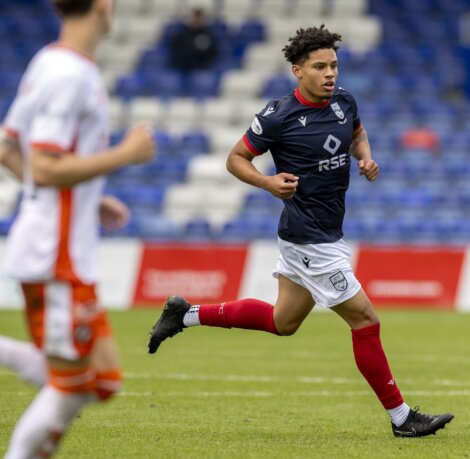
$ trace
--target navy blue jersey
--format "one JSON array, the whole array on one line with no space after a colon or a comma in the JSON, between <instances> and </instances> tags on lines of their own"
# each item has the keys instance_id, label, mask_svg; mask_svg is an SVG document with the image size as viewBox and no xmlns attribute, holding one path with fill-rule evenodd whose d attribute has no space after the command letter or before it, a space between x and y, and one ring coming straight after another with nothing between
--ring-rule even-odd
<instances>
[{"instance_id":1,"label":"navy blue jersey","mask_svg":"<svg viewBox=\"0 0 470 459\"><path fill-rule=\"evenodd\" d=\"M284 200L284 207L279 223L278 234L281 239L300 244L332 243L343 237L342 226L345 210L345 194L349 186L350 166L351 161L349 151L354 129L361 127L355 100L348 92L341 88L336 88L332 98L321 103L313 103L303 98L297 90L279 100L272 100L254 119L252 125L244 135L244 142L253 154L258 155L270 150L278 173L284 172L293 174L299 177L298 189L291 199Z\"/></svg>"}]
</instances>

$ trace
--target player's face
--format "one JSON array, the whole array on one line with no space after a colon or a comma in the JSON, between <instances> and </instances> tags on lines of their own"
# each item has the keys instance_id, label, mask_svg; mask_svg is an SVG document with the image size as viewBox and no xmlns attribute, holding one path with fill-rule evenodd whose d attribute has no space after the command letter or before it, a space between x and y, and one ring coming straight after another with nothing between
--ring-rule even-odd
<instances>
[{"instance_id":1,"label":"player's face","mask_svg":"<svg viewBox=\"0 0 470 459\"><path fill-rule=\"evenodd\" d=\"M292 68L294 74L298 80L300 89L304 97L313 102L321 102L332 97L338 75L338 64L336 52L332 49L320 49L310 53L308 59L300 65L293 65Z\"/></svg>"}]
</instances>

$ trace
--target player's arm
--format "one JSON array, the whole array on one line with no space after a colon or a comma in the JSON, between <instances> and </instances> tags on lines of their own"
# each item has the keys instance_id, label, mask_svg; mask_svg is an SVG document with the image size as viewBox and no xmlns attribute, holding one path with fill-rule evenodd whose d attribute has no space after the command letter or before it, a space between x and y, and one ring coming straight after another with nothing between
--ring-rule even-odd
<instances>
[{"instance_id":1,"label":"player's arm","mask_svg":"<svg viewBox=\"0 0 470 459\"><path fill-rule=\"evenodd\" d=\"M229 155L226 163L228 171L240 180L251 185L268 191L280 199L289 199L294 195L298 184L298 177L288 173L281 173L273 176L263 175L254 165L252 160L256 157L247 147L242 138L232 149Z\"/></svg>"},{"instance_id":2,"label":"player's arm","mask_svg":"<svg viewBox=\"0 0 470 459\"><path fill-rule=\"evenodd\" d=\"M154 156L155 146L151 129L148 125L142 124L130 130L122 142L115 147L93 155L85 157L78 156L43 147L32 149L31 165L34 183L38 186L69 187L101 175L107 174L121 167L131 164L136 164L146 162Z\"/></svg>"},{"instance_id":3,"label":"player's arm","mask_svg":"<svg viewBox=\"0 0 470 459\"><path fill-rule=\"evenodd\" d=\"M23 157L20 145L17 139L7 134L7 133L3 131L0 134L0 164L1 164L13 173L21 182L23 173Z\"/></svg>"},{"instance_id":4,"label":"player's arm","mask_svg":"<svg viewBox=\"0 0 470 459\"><path fill-rule=\"evenodd\" d=\"M365 176L367 180L374 181L379 174L379 168L376 162L372 158L371 149L366 131L361 124L357 129L354 130L351 144L349 152L352 156L358 160L358 167L361 175Z\"/></svg>"}]
</instances>

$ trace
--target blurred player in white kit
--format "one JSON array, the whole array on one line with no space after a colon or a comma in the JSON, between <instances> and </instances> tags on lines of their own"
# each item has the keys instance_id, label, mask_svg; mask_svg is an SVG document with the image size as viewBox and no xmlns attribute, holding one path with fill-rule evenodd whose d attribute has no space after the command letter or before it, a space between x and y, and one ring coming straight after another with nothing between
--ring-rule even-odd
<instances>
[{"instance_id":1,"label":"blurred player in white kit","mask_svg":"<svg viewBox=\"0 0 470 459\"><path fill-rule=\"evenodd\" d=\"M0 336L0 364L15 370L26 380L41 387L36 397L17 423L6 454L7 459L45 458L53 455L64 433L86 403L108 399L120 389L122 379L115 341L105 312L98 303L95 291L97 278L97 246L100 223L109 228L118 228L127 222L130 211L119 200L102 195L105 175L125 165L145 162L153 158L155 149L152 130L149 125L142 123L130 130L122 142L114 148L108 148L107 94L94 58L98 44L110 28L114 0L51 0L63 22L59 40L39 51L28 66L20 84L18 93L4 122L0 151L1 162L23 181L23 194L19 214L8 236L4 272L20 282L24 296L28 329L33 345Z\"/></svg>"}]
</instances>

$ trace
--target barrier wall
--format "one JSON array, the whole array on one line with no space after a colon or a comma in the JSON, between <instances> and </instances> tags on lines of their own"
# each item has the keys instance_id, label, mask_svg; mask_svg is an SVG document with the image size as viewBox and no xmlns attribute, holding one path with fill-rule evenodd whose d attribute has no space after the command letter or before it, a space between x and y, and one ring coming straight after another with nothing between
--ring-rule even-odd
<instances>
[{"instance_id":1,"label":"barrier wall","mask_svg":"<svg viewBox=\"0 0 470 459\"><path fill-rule=\"evenodd\" d=\"M257 241L247 245L182 245L148 244L128 239L111 239L101 241L99 256L102 279L99 288L102 303L111 308L154 307L162 304L167 296L176 293L185 296L193 303L215 303L245 297L254 297L270 302L275 302L277 291L277 282L271 275L279 252L275 241ZM360 246L352 245L352 263L358 278L374 304L380 307L470 310L470 247L416 247L408 246L390 247ZM9 279L0 278L0 308L17 308L22 304L18 285ZM0 261L4 248L4 241L0 241Z\"/></svg>"}]
</instances>

